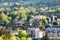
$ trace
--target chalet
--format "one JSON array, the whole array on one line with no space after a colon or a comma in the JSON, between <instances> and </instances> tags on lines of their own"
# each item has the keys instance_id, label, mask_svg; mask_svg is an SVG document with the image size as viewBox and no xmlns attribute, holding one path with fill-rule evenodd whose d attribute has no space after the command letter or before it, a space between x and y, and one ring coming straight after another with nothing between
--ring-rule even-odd
<instances>
[{"instance_id":1,"label":"chalet","mask_svg":"<svg viewBox=\"0 0 60 40\"><path fill-rule=\"evenodd\" d=\"M15 20L12 22L16 25L13 26L18 27L19 27L23 25L25 22L25 20Z\"/></svg>"},{"instance_id":2,"label":"chalet","mask_svg":"<svg viewBox=\"0 0 60 40\"><path fill-rule=\"evenodd\" d=\"M39 19L31 18L29 21L29 25L33 25L33 27L38 27L39 23Z\"/></svg>"},{"instance_id":3,"label":"chalet","mask_svg":"<svg viewBox=\"0 0 60 40\"><path fill-rule=\"evenodd\" d=\"M29 28L28 27L27 32L30 36L32 38L37 38L35 39L41 38L45 35L45 31L42 31L38 28Z\"/></svg>"},{"instance_id":4,"label":"chalet","mask_svg":"<svg viewBox=\"0 0 60 40\"><path fill-rule=\"evenodd\" d=\"M35 15L37 16L32 16L32 18L30 18L29 23L29 25L34 25L32 26L37 27L39 24L39 19L42 19L43 15Z\"/></svg>"},{"instance_id":5,"label":"chalet","mask_svg":"<svg viewBox=\"0 0 60 40\"><path fill-rule=\"evenodd\" d=\"M32 25L36 19L32 18L29 20L29 24Z\"/></svg>"},{"instance_id":6,"label":"chalet","mask_svg":"<svg viewBox=\"0 0 60 40\"><path fill-rule=\"evenodd\" d=\"M48 22L51 23L58 21L57 20L57 16L50 16L52 17L47 17Z\"/></svg>"},{"instance_id":7,"label":"chalet","mask_svg":"<svg viewBox=\"0 0 60 40\"><path fill-rule=\"evenodd\" d=\"M57 25L57 18L58 20L57 16L50 16L52 17L48 17L46 18L48 22L48 24Z\"/></svg>"},{"instance_id":8,"label":"chalet","mask_svg":"<svg viewBox=\"0 0 60 40\"><path fill-rule=\"evenodd\" d=\"M57 38L60 39L60 28L46 28L46 30L48 33L48 37L51 39Z\"/></svg>"}]
</instances>

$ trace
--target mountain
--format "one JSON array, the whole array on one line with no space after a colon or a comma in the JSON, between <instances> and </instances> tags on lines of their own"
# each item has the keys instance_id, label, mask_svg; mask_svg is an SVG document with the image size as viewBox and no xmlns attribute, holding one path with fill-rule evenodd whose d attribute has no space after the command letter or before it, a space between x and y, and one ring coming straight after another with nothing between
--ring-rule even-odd
<instances>
[{"instance_id":1,"label":"mountain","mask_svg":"<svg viewBox=\"0 0 60 40\"><path fill-rule=\"evenodd\" d=\"M21 3L21 1L24 1L22 2L23 6L32 6L37 8L44 7L51 7L60 6L60 0L3 0L5 2L17 2ZM3 1L1 0L0 0L1 3Z\"/></svg>"}]
</instances>

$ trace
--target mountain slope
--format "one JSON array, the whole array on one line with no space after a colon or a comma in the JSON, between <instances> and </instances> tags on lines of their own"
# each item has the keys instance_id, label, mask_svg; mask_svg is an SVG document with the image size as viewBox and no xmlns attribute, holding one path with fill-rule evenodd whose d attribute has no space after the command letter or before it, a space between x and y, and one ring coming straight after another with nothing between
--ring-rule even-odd
<instances>
[{"instance_id":1,"label":"mountain slope","mask_svg":"<svg viewBox=\"0 0 60 40\"><path fill-rule=\"evenodd\" d=\"M2 0L5 2L19 2L20 4L21 1L25 1L21 3L25 6L32 6L37 8L42 7L47 7L45 6L50 7L59 6L60 4L60 0ZM1 3L3 1L1 0L0 0ZM24 2L25 2L25 3L24 4Z\"/></svg>"}]
</instances>

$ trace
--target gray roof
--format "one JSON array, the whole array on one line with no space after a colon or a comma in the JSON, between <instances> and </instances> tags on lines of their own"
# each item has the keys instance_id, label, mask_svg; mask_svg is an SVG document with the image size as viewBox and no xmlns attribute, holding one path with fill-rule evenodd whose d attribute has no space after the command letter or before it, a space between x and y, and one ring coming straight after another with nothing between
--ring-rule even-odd
<instances>
[{"instance_id":1,"label":"gray roof","mask_svg":"<svg viewBox=\"0 0 60 40\"><path fill-rule=\"evenodd\" d=\"M13 22L17 23L21 23L24 24L25 22L25 20L14 20Z\"/></svg>"},{"instance_id":2,"label":"gray roof","mask_svg":"<svg viewBox=\"0 0 60 40\"><path fill-rule=\"evenodd\" d=\"M30 30L35 30L39 28L37 28L27 28Z\"/></svg>"},{"instance_id":3,"label":"gray roof","mask_svg":"<svg viewBox=\"0 0 60 40\"><path fill-rule=\"evenodd\" d=\"M56 31L60 31L60 28L46 28L46 31L53 31L51 32Z\"/></svg>"}]
</instances>

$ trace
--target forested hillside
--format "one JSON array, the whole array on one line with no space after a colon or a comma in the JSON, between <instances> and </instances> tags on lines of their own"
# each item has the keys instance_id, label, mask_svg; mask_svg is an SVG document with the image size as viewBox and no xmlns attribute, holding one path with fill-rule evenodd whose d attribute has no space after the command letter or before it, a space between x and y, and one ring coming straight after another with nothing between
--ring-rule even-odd
<instances>
[{"instance_id":1,"label":"forested hillside","mask_svg":"<svg viewBox=\"0 0 60 40\"><path fill-rule=\"evenodd\" d=\"M2 1L7 2L17 2L21 3L21 1L23 2L22 3L25 7L27 5L28 6L32 6L38 8L42 6L43 7L53 7L60 6L60 0L5 0L0 0L0 4Z\"/></svg>"}]
</instances>

